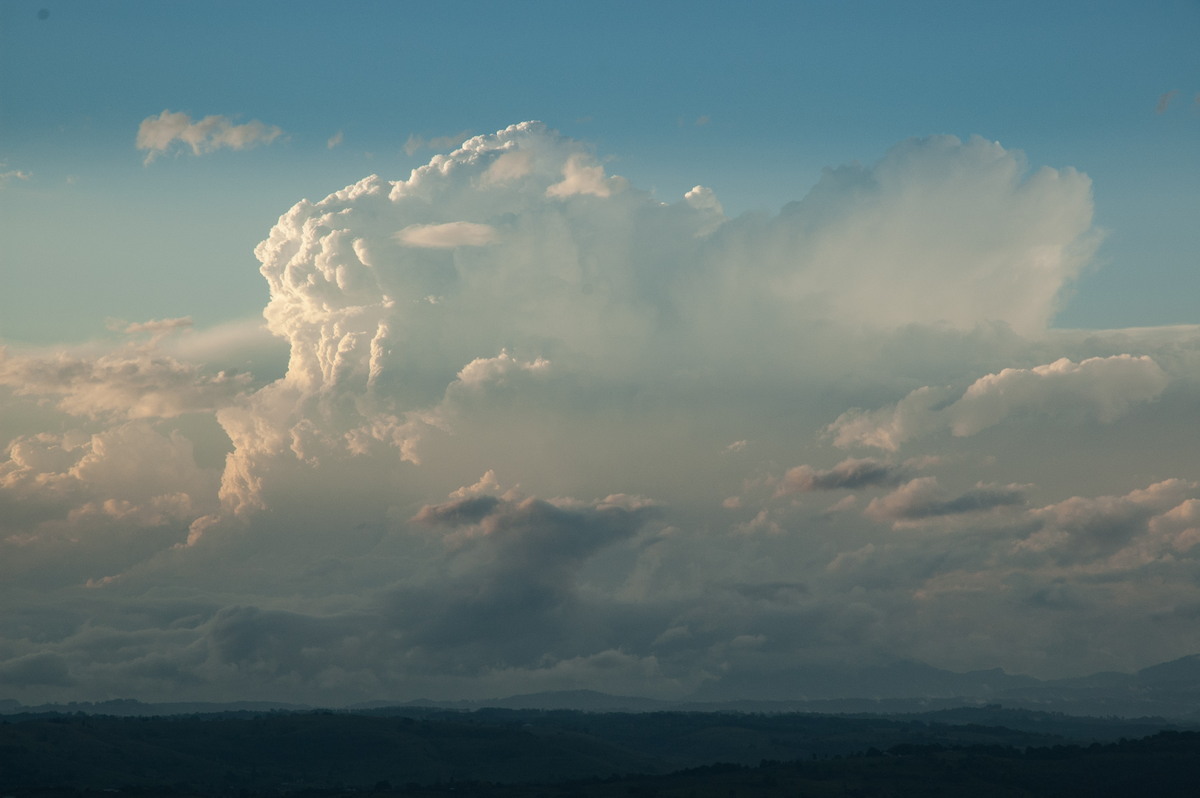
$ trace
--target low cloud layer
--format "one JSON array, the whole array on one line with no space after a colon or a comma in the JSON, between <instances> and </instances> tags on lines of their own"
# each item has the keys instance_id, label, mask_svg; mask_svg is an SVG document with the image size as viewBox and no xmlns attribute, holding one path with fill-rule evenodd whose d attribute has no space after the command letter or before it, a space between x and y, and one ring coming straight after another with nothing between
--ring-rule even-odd
<instances>
[{"instance_id":1,"label":"low cloud layer","mask_svg":"<svg viewBox=\"0 0 1200 798\"><path fill-rule=\"evenodd\" d=\"M1089 359L1076 363L1067 358L1029 369L1010 368L979 378L955 399L951 390L925 387L913 391L893 407L871 412L852 410L839 417L829 428L838 447L866 446L895 451L909 439L947 428L957 437L972 436L1014 415L1042 414L1111 423L1136 405L1154 400L1167 388L1169 377L1150 356L1121 355Z\"/></svg>"},{"instance_id":2,"label":"low cloud layer","mask_svg":"<svg viewBox=\"0 0 1200 798\"><path fill-rule=\"evenodd\" d=\"M475 696L585 687L648 696L719 695L808 664L918 659L946 668L1001 667L1045 676L1134 667L1198 651L1200 504L1194 410L1200 397L1200 329L1066 332L1049 328L1063 295L1096 248L1089 178L1069 168L1029 168L1020 154L983 139L928 138L901 142L876 163L828 169L809 193L772 215L726 216L716 190L698 185L681 198L660 198L616 174L587 146L530 121L460 142L399 180L374 176L285 211L255 251L271 296L262 316L286 355L285 370L256 322L196 332L184 318L115 325L111 341L47 351L11 348L0 357L0 572L0 685L20 700L267 698L317 702ZM179 146L198 154L276 140L279 129L166 113L142 123L148 160Z\"/></svg>"}]
</instances>

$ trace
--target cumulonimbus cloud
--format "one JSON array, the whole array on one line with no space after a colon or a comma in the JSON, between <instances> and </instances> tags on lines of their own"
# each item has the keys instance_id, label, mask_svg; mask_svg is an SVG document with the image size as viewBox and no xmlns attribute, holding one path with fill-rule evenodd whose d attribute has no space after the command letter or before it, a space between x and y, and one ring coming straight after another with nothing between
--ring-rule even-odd
<instances>
[{"instance_id":1,"label":"cumulonimbus cloud","mask_svg":"<svg viewBox=\"0 0 1200 798\"><path fill-rule=\"evenodd\" d=\"M338 701L401 696L497 695L551 685L689 691L728 672L750 681L814 655L851 658L883 650L918 656L934 651L1016 668L1041 661L1043 642L1083 620L1110 645L1109 616L1124 613L1123 634L1143 628L1148 612L1194 600L1200 506L1192 482L1031 505L1031 497L1080 493L1064 480L1029 487L1043 451L973 452L954 459L841 458L818 431L852 404L884 409L840 418L835 443L892 448L934 432L968 436L1024 413L1060 426L1066 415L1111 421L1172 388L1161 419L1145 419L1137 468L1171 473L1191 467L1186 445L1154 447L1191 420L1196 331L1130 335L1045 332L1061 295L1094 246L1089 179L1069 169L1027 169L1019 153L983 139L940 137L903 142L874 163L829 170L807 197L778 213L727 217L715 191L701 186L665 201L621 178L587 146L532 122L468 139L397 180L373 176L285 212L256 251L270 295L264 321L166 341L188 321L170 318L122 327L148 344L47 356L16 352L1 364L4 430L49 419L38 431L13 431L0 464L0 569L38 599L6 609L0 667L26 700L75 681L107 694L228 696L241 689L288 700ZM1058 582L1092 599L1056 616L1010 612L995 592L1034 601ZM45 593L62 634L45 645L22 631L39 627L44 580L88 591L89 603ZM280 348L254 384L215 364L240 364L268 333ZM1143 568L1136 592L1104 596L1081 573ZM163 151L236 145L198 130L194 146L166 126ZM1119 463L1088 463L1084 476L1120 482ZM984 641L1009 659L991 661L961 641ZM1163 621L1194 640L1194 622ZM1156 632L1158 650L1185 645Z\"/></svg>"},{"instance_id":2,"label":"cumulonimbus cloud","mask_svg":"<svg viewBox=\"0 0 1200 798\"><path fill-rule=\"evenodd\" d=\"M149 164L177 144L186 147L195 155L202 155L224 148L239 150L252 148L261 144L269 144L283 135L282 128L255 120L237 125L228 117L220 115L211 115L194 122L187 113L164 110L157 116L148 117L141 122L136 139L136 148L147 152L144 163Z\"/></svg>"},{"instance_id":3,"label":"cumulonimbus cloud","mask_svg":"<svg viewBox=\"0 0 1200 798\"><path fill-rule=\"evenodd\" d=\"M475 363L556 362L555 375L568 382L598 363L606 380L658 382L671 372L741 370L747 350L761 350L766 361L787 356L789 340L814 323L861 331L935 321L963 328L992 322L1033 330L1047 322L1059 292L1087 256L1091 211L1090 184L1077 172L1041 170L1028 176L1021 157L992 142L941 137L903 143L874 165L828 172L810 195L763 224L761 217L727 219L714 192L700 185L669 205L609 174L586 146L530 121L472 139L394 182L371 176L316 203L302 201L285 213L256 251L272 295L264 314L271 330L290 344L288 376L221 416L234 447L224 489L238 507L256 506L266 457L298 457L311 465L338 451L360 457L385 442L401 459L415 464L422 430L449 428L447 402ZM752 330L752 341L730 340L730 331Z\"/></svg>"}]
</instances>

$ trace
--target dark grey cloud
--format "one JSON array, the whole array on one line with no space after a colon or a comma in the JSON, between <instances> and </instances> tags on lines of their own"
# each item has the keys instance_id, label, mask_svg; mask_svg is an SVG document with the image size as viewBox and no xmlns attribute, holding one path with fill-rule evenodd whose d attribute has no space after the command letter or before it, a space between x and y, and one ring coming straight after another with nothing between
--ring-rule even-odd
<instances>
[{"instance_id":1,"label":"dark grey cloud","mask_svg":"<svg viewBox=\"0 0 1200 798\"><path fill-rule=\"evenodd\" d=\"M66 661L59 655L48 652L40 652L0 663L0 683L13 686L65 686L72 683Z\"/></svg>"},{"instance_id":2,"label":"dark grey cloud","mask_svg":"<svg viewBox=\"0 0 1200 798\"><path fill-rule=\"evenodd\" d=\"M490 496L478 496L438 505L426 505L415 515L413 520L421 524L447 526L452 527L478 523L488 516L499 503L500 499Z\"/></svg>"},{"instance_id":3,"label":"dark grey cloud","mask_svg":"<svg viewBox=\"0 0 1200 798\"><path fill-rule=\"evenodd\" d=\"M231 606L219 611L210 624L206 637L218 662L263 675L278 676L293 674L311 678L326 667L331 654L341 648L347 639L363 632L363 618L347 615L322 617L290 611L262 609L251 606Z\"/></svg>"},{"instance_id":4,"label":"dark grey cloud","mask_svg":"<svg viewBox=\"0 0 1200 798\"><path fill-rule=\"evenodd\" d=\"M603 549L632 537L660 512L657 508L604 505L564 507L533 498L517 501L478 497L423 507L413 519L418 523L450 529L458 546L444 578L437 583L396 588L385 602L386 611L408 644L433 655L454 648L460 655L473 650L482 659L527 665L552 652L557 656L578 655L605 648L604 628L613 626L614 618L583 601L577 591L577 576L587 561Z\"/></svg>"}]
</instances>

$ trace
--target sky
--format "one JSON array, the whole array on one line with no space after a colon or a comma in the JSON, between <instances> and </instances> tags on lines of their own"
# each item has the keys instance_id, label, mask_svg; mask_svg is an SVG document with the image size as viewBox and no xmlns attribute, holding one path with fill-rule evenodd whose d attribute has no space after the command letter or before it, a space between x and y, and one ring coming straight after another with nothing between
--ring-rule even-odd
<instances>
[{"instance_id":1,"label":"sky","mask_svg":"<svg viewBox=\"0 0 1200 798\"><path fill-rule=\"evenodd\" d=\"M994 668L1046 678L1139 668L1200 651L1200 225L1200 6L1195 3L541 2L0 2L0 22L0 696L24 701L260 699L341 705L358 701L489 697L579 687L655 698L734 697L752 683L769 697L802 698L804 668L855 668L910 660L957 671Z\"/></svg>"}]
</instances>

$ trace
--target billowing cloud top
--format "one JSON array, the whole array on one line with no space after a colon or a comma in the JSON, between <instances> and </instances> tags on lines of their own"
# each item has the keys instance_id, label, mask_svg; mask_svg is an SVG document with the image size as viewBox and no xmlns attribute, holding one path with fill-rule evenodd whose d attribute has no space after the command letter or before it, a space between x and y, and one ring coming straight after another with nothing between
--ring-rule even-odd
<instances>
[{"instance_id":1,"label":"billowing cloud top","mask_svg":"<svg viewBox=\"0 0 1200 798\"><path fill-rule=\"evenodd\" d=\"M583 146L531 122L469 140L398 182L370 177L317 203L301 202L285 215L257 251L272 291L267 320L293 344L293 371L312 385L370 375L385 367L446 358L459 364L505 345L517 349L562 345L581 353L633 334L647 336L670 325L690 327L703 338L727 334L728 313L755 306L759 323L787 330L798 317L885 328L938 322L963 329L998 320L1022 331L1041 329L1052 316L1061 289L1077 272L1090 247L1090 183L1078 172L1043 169L1027 177L1021 157L991 142L940 137L901 144L876 165L829 171L810 195L764 225L757 219L725 221L713 192L698 185L683 201L667 206L605 172Z\"/></svg>"},{"instance_id":2,"label":"billowing cloud top","mask_svg":"<svg viewBox=\"0 0 1200 798\"><path fill-rule=\"evenodd\" d=\"M1089 182L1075 171L1041 170L1027 177L1021 158L991 142L940 137L901 144L876 165L828 171L807 199L789 206L777 218L727 220L713 191L698 185L676 204L665 204L606 172L586 147L532 121L472 139L394 182L371 176L316 203L302 201L285 214L256 251L272 293L265 314L271 330L291 344L288 376L242 412L222 415L241 458L287 439L312 462L323 445L362 452L370 439L395 446L415 462L422 430L443 425L458 369L505 350L519 361L547 360L561 374L583 369L630 381L743 368L746 347L758 348L766 359L788 359L792 341L809 336L817 325L854 331L930 323L963 329L994 322L1029 331L1046 325L1063 285L1074 276L1087 252L1091 209ZM322 433L276 409L284 393L324 405ZM226 478L227 496L238 506L258 506L248 479L231 477Z\"/></svg>"}]
</instances>

